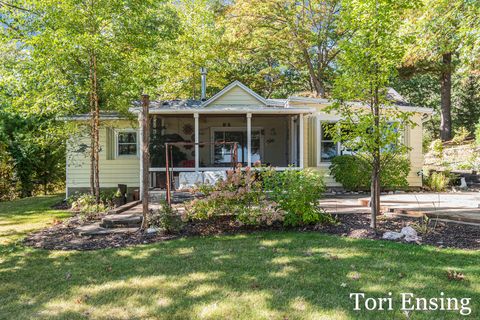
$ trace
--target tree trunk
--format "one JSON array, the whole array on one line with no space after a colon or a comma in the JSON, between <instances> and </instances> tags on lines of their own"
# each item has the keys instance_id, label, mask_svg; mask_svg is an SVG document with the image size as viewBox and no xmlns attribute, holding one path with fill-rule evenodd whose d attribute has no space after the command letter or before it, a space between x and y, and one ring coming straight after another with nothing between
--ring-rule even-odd
<instances>
[{"instance_id":1,"label":"tree trunk","mask_svg":"<svg viewBox=\"0 0 480 320\"><path fill-rule=\"evenodd\" d=\"M143 168L142 177L142 209L143 219L141 228L145 230L148 226L148 221L147 219L149 211L149 166L150 162L149 147L149 137L150 133L149 128L149 121L148 117L149 109L149 96L145 94L142 97L142 119L141 123L142 125L141 131L142 129L142 170Z\"/></svg>"},{"instance_id":2,"label":"tree trunk","mask_svg":"<svg viewBox=\"0 0 480 320\"><path fill-rule=\"evenodd\" d=\"M451 140L452 136L451 117L451 98L452 84L451 80L452 72L452 53L446 53L442 55L442 69L440 78L441 86L441 113L440 136L442 141L447 141Z\"/></svg>"},{"instance_id":3,"label":"tree trunk","mask_svg":"<svg viewBox=\"0 0 480 320\"><path fill-rule=\"evenodd\" d=\"M303 49L303 56L308 69L309 74L311 82L317 95L318 96L322 98L326 98L326 94L324 85L323 80L320 76L316 74L308 52L307 49Z\"/></svg>"},{"instance_id":4,"label":"tree trunk","mask_svg":"<svg viewBox=\"0 0 480 320\"><path fill-rule=\"evenodd\" d=\"M373 130L375 142L375 148L372 155L373 155L372 177L371 186L371 227L376 230L376 219L380 212L380 159L381 155L380 150L380 121L379 92L378 88L375 88L374 95L372 110L374 114L374 128Z\"/></svg>"},{"instance_id":5,"label":"tree trunk","mask_svg":"<svg viewBox=\"0 0 480 320\"><path fill-rule=\"evenodd\" d=\"M100 204L100 193L99 170L99 103L98 94L97 71L96 55L93 50L90 57L90 92L89 94L91 114L91 133L90 174L90 189L91 193L95 198L96 203Z\"/></svg>"},{"instance_id":6,"label":"tree trunk","mask_svg":"<svg viewBox=\"0 0 480 320\"><path fill-rule=\"evenodd\" d=\"M93 66L92 59L90 56L90 71L89 69L90 77L90 90L89 95L90 113L91 117L90 122L90 192L93 197L96 193L95 190L95 132L96 131L95 126L96 122L95 121L95 111L93 95Z\"/></svg>"},{"instance_id":7,"label":"tree trunk","mask_svg":"<svg viewBox=\"0 0 480 320\"><path fill-rule=\"evenodd\" d=\"M380 169L378 165L377 166L377 161L373 161L375 162L375 164L372 170L371 194L371 228L376 229L376 223L377 217L380 213Z\"/></svg>"},{"instance_id":8,"label":"tree trunk","mask_svg":"<svg viewBox=\"0 0 480 320\"><path fill-rule=\"evenodd\" d=\"M92 58L93 66L93 95L94 109L95 117L94 115L95 123L95 150L94 154L95 158L95 195L96 203L99 204L100 202L100 192L99 169L99 154L100 150L99 141L99 112L100 114L99 105L98 93L97 70L97 65L95 51Z\"/></svg>"}]
</instances>

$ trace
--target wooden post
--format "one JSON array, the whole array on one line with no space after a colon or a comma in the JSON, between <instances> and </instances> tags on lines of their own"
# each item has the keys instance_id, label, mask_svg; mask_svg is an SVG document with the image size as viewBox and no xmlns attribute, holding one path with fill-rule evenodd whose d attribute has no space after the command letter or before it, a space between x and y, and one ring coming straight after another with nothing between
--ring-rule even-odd
<instances>
[{"instance_id":1,"label":"wooden post","mask_svg":"<svg viewBox=\"0 0 480 320\"><path fill-rule=\"evenodd\" d=\"M194 140L195 146L194 144L195 160L195 172L198 173L199 171L200 162L199 135L199 113L194 113L194 132L195 136Z\"/></svg>"},{"instance_id":2,"label":"wooden post","mask_svg":"<svg viewBox=\"0 0 480 320\"><path fill-rule=\"evenodd\" d=\"M251 141L252 139L252 128L251 124L252 117L252 113L248 113L246 114L247 126L247 166L250 167L252 166L251 147L252 145Z\"/></svg>"},{"instance_id":3,"label":"wooden post","mask_svg":"<svg viewBox=\"0 0 480 320\"><path fill-rule=\"evenodd\" d=\"M143 219L141 228L146 230L147 226L147 218L149 211L149 164L150 160L149 149L149 121L148 117L149 109L149 96L146 94L142 94L142 119L141 123L142 137L142 196L142 209Z\"/></svg>"},{"instance_id":4,"label":"wooden post","mask_svg":"<svg viewBox=\"0 0 480 320\"><path fill-rule=\"evenodd\" d=\"M301 114L299 116L299 167L303 169L304 167L304 116L305 115Z\"/></svg>"}]
</instances>

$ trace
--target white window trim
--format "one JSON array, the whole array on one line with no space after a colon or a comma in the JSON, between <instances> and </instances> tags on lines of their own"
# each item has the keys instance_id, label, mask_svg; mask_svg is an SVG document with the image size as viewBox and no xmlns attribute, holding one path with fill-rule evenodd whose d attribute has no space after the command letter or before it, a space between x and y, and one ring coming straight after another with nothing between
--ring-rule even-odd
<instances>
[{"instance_id":1,"label":"white window trim","mask_svg":"<svg viewBox=\"0 0 480 320\"><path fill-rule=\"evenodd\" d=\"M115 159L138 159L140 154L139 141L139 131L138 129L130 128L127 128L123 129L114 129L115 137ZM119 155L118 141L118 137L119 133L123 133L126 132L134 132L136 135L136 148L137 150L136 155Z\"/></svg>"},{"instance_id":2,"label":"white window trim","mask_svg":"<svg viewBox=\"0 0 480 320\"><path fill-rule=\"evenodd\" d=\"M323 132L323 128L322 124L325 123L335 123L339 121L337 120L324 120L320 118L318 118L317 124L317 128L316 132L317 136L317 165L318 167L325 166L329 166L331 165L331 161L322 161L321 157L322 151L322 142L325 142L322 138ZM337 141L337 154L338 156L341 150L341 143ZM332 140L325 140L328 142L335 142Z\"/></svg>"},{"instance_id":3,"label":"white window trim","mask_svg":"<svg viewBox=\"0 0 480 320\"><path fill-rule=\"evenodd\" d=\"M324 117L326 116L322 114L317 116L317 125L316 129L317 145L316 143L317 149L317 167L328 167L331 165L331 161L321 161L321 156L322 134L322 123L335 123L341 120L340 118L330 116ZM408 148L410 142L406 139L410 138L406 136L409 134L409 130L408 126L404 129L403 136L403 142ZM339 141L337 144L338 155L341 155L342 151L342 145ZM409 158L412 152L408 152L408 156ZM399 120L394 120L397 121Z\"/></svg>"},{"instance_id":4,"label":"white window trim","mask_svg":"<svg viewBox=\"0 0 480 320\"><path fill-rule=\"evenodd\" d=\"M243 127L211 127L210 130L210 141L214 143L214 136L215 132L220 131L242 131L247 132L247 128L242 126ZM260 156L263 160L264 156L264 138L261 132L265 128L261 127L253 127L252 126L251 131L260 131ZM215 160L214 149L215 145L212 143L210 147L210 152L211 156L210 159L211 163L213 164Z\"/></svg>"}]
</instances>

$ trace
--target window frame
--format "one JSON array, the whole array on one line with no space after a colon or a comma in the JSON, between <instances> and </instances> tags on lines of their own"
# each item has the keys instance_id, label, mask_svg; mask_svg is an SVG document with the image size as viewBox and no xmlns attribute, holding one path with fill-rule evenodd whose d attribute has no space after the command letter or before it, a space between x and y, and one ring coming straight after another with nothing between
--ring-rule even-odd
<instances>
[{"instance_id":1,"label":"window frame","mask_svg":"<svg viewBox=\"0 0 480 320\"><path fill-rule=\"evenodd\" d=\"M327 120L318 119L318 141L317 150L318 148L317 157L318 155L317 161L317 165L319 166L326 165L330 165L332 161L328 161L322 160L322 144L325 142L332 142L336 144L337 155L337 156L340 155L341 151L341 143L339 142L335 143L335 141L333 140L323 140L323 130L324 132L323 124L325 123L334 124L338 122L340 120L335 120L331 119Z\"/></svg>"},{"instance_id":2,"label":"window frame","mask_svg":"<svg viewBox=\"0 0 480 320\"><path fill-rule=\"evenodd\" d=\"M247 133L247 128L245 127L211 127L210 137L210 141L213 142L215 141L215 132L224 132L231 131L229 132L241 131ZM262 133L263 127L251 127L251 131L259 131L260 133L260 158L263 159L264 157L264 136ZM214 165L215 159L215 145L212 143L210 147L210 160L212 165Z\"/></svg>"},{"instance_id":3,"label":"window frame","mask_svg":"<svg viewBox=\"0 0 480 320\"><path fill-rule=\"evenodd\" d=\"M115 159L138 159L139 157L139 131L138 129L130 128L127 128L123 129L115 129ZM134 155L123 155L119 154L119 134L121 133L135 133L136 137L136 154Z\"/></svg>"},{"instance_id":4,"label":"window frame","mask_svg":"<svg viewBox=\"0 0 480 320\"><path fill-rule=\"evenodd\" d=\"M317 155L317 167L327 167L331 165L331 161L322 161L321 156L323 138L322 140L323 130L322 123L336 123L342 119L334 116L322 114L320 115L317 114L317 125L316 129L317 143L316 145L317 149L316 153ZM408 148L410 145L409 137L410 131L408 125L400 134L400 139ZM349 155L353 153L347 150L344 154L343 146L341 142L337 142L337 155ZM410 157L411 152L408 152L408 156ZM331 142L331 140L326 140L326 142ZM397 121L397 120L390 122L393 123Z\"/></svg>"}]
</instances>

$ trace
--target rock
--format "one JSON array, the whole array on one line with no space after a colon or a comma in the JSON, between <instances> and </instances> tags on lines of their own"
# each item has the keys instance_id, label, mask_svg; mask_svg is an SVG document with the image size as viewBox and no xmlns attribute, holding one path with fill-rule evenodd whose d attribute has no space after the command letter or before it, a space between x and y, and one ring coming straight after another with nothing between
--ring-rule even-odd
<instances>
[{"instance_id":1,"label":"rock","mask_svg":"<svg viewBox=\"0 0 480 320\"><path fill-rule=\"evenodd\" d=\"M148 235L152 235L157 233L157 229L152 227L149 228L144 232Z\"/></svg>"},{"instance_id":2,"label":"rock","mask_svg":"<svg viewBox=\"0 0 480 320\"><path fill-rule=\"evenodd\" d=\"M419 242L419 240L420 240L418 236L405 236L404 240L407 242Z\"/></svg>"},{"instance_id":3,"label":"rock","mask_svg":"<svg viewBox=\"0 0 480 320\"><path fill-rule=\"evenodd\" d=\"M417 233L416 230L409 226L402 228L401 233L402 234L407 237L408 236L413 237L417 237Z\"/></svg>"},{"instance_id":4,"label":"rock","mask_svg":"<svg viewBox=\"0 0 480 320\"><path fill-rule=\"evenodd\" d=\"M461 177L460 182L460 188L463 189L467 189L468 187L466 183L466 181L465 177Z\"/></svg>"},{"instance_id":5,"label":"rock","mask_svg":"<svg viewBox=\"0 0 480 320\"><path fill-rule=\"evenodd\" d=\"M401 233L406 236L405 237L404 240L407 242L418 242L419 240L418 234L417 234L416 230L409 226L402 228Z\"/></svg>"},{"instance_id":6,"label":"rock","mask_svg":"<svg viewBox=\"0 0 480 320\"><path fill-rule=\"evenodd\" d=\"M389 195L393 195L395 193L393 191L389 191L388 193Z\"/></svg>"},{"instance_id":7,"label":"rock","mask_svg":"<svg viewBox=\"0 0 480 320\"><path fill-rule=\"evenodd\" d=\"M402 194L407 193L403 190L398 190L393 193L397 194Z\"/></svg>"},{"instance_id":8,"label":"rock","mask_svg":"<svg viewBox=\"0 0 480 320\"><path fill-rule=\"evenodd\" d=\"M404 234L402 233L390 231L388 231L383 234L382 239L391 240L398 240L404 237Z\"/></svg>"}]
</instances>

